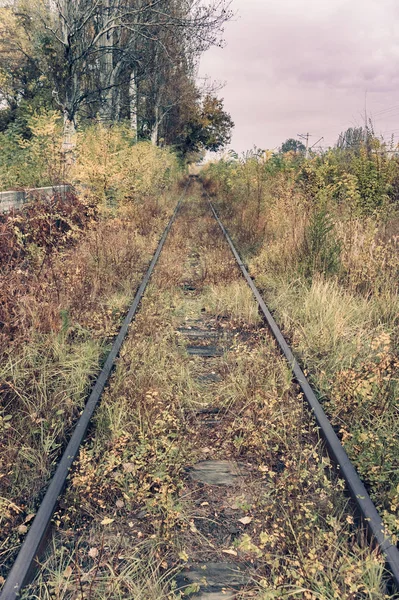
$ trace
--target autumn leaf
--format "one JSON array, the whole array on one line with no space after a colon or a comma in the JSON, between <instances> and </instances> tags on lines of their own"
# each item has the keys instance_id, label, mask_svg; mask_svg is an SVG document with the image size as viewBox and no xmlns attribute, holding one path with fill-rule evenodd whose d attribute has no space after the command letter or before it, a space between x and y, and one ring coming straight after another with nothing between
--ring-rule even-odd
<instances>
[{"instance_id":1,"label":"autumn leaf","mask_svg":"<svg viewBox=\"0 0 399 600\"><path fill-rule=\"evenodd\" d=\"M243 524L243 525L247 525L251 523L253 519L253 517L252 517L247 516L240 519L239 518L239 522Z\"/></svg>"},{"instance_id":2,"label":"autumn leaf","mask_svg":"<svg viewBox=\"0 0 399 600\"><path fill-rule=\"evenodd\" d=\"M25 518L24 523L26 524L30 522L35 517L35 513L32 513L30 514Z\"/></svg>"},{"instance_id":3,"label":"autumn leaf","mask_svg":"<svg viewBox=\"0 0 399 600\"><path fill-rule=\"evenodd\" d=\"M103 525L108 525L114 522L114 519L112 518L107 517L105 518L101 521L102 526Z\"/></svg>"},{"instance_id":4,"label":"autumn leaf","mask_svg":"<svg viewBox=\"0 0 399 600\"><path fill-rule=\"evenodd\" d=\"M63 573L63 577L67 579L69 579L71 576L73 571L70 565L68 565L64 571Z\"/></svg>"},{"instance_id":5,"label":"autumn leaf","mask_svg":"<svg viewBox=\"0 0 399 600\"><path fill-rule=\"evenodd\" d=\"M98 556L99 552L97 548L96 547L91 547L88 553L88 556L93 559L94 559Z\"/></svg>"},{"instance_id":6,"label":"autumn leaf","mask_svg":"<svg viewBox=\"0 0 399 600\"><path fill-rule=\"evenodd\" d=\"M179 551L179 555L178 553L179 558L185 562L186 562L190 559L189 558L186 552L184 550L180 552Z\"/></svg>"},{"instance_id":7,"label":"autumn leaf","mask_svg":"<svg viewBox=\"0 0 399 600\"><path fill-rule=\"evenodd\" d=\"M131 463L132 462L128 463L124 463L123 466L124 471L128 473L131 473L135 472L136 468L135 463Z\"/></svg>"},{"instance_id":8,"label":"autumn leaf","mask_svg":"<svg viewBox=\"0 0 399 600\"><path fill-rule=\"evenodd\" d=\"M29 529L25 526L27 525L20 525L18 528L18 533L21 535L25 534L28 530Z\"/></svg>"},{"instance_id":9,"label":"autumn leaf","mask_svg":"<svg viewBox=\"0 0 399 600\"><path fill-rule=\"evenodd\" d=\"M234 556L237 556L238 554L235 550L231 549L225 549L221 551L225 554L226 554Z\"/></svg>"}]
</instances>

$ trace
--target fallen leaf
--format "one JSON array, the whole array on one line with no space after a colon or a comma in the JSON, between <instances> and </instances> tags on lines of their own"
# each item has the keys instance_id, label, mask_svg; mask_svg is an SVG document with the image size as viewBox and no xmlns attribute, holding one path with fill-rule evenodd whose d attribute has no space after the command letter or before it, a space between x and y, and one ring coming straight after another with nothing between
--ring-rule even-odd
<instances>
[{"instance_id":1,"label":"fallen leaf","mask_svg":"<svg viewBox=\"0 0 399 600\"><path fill-rule=\"evenodd\" d=\"M25 524L29 523L35 516L35 513L31 513L33 514L29 514L24 521Z\"/></svg>"},{"instance_id":2,"label":"fallen leaf","mask_svg":"<svg viewBox=\"0 0 399 600\"><path fill-rule=\"evenodd\" d=\"M203 502L202 501L201 506L209 506L209 503L207 502Z\"/></svg>"},{"instance_id":3,"label":"fallen leaf","mask_svg":"<svg viewBox=\"0 0 399 600\"><path fill-rule=\"evenodd\" d=\"M22 535L26 533L28 531L28 527L27 529L26 525L20 525L18 528L18 533Z\"/></svg>"},{"instance_id":4,"label":"fallen leaf","mask_svg":"<svg viewBox=\"0 0 399 600\"><path fill-rule=\"evenodd\" d=\"M102 526L103 525L107 525L110 524L115 521L113 520L115 519L107 517L105 518L101 521Z\"/></svg>"},{"instance_id":5,"label":"fallen leaf","mask_svg":"<svg viewBox=\"0 0 399 600\"><path fill-rule=\"evenodd\" d=\"M132 473L135 472L136 468L135 467L135 463L133 463L129 462L131 463L124 463L123 466L124 471L128 473Z\"/></svg>"},{"instance_id":6,"label":"fallen leaf","mask_svg":"<svg viewBox=\"0 0 399 600\"><path fill-rule=\"evenodd\" d=\"M235 550L231 549L226 549L221 551L223 552L223 553L234 556L237 556L238 554Z\"/></svg>"},{"instance_id":7,"label":"fallen leaf","mask_svg":"<svg viewBox=\"0 0 399 600\"><path fill-rule=\"evenodd\" d=\"M198 530L195 525L193 521L191 522L190 523L190 531L193 533L198 533Z\"/></svg>"},{"instance_id":8,"label":"fallen leaf","mask_svg":"<svg viewBox=\"0 0 399 600\"><path fill-rule=\"evenodd\" d=\"M239 518L239 522L245 525L247 525L251 523L253 519L253 517L252 517L247 516L240 519Z\"/></svg>"},{"instance_id":9,"label":"fallen leaf","mask_svg":"<svg viewBox=\"0 0 399 600\"><path fill-rule=\"evenodd\" d=\"M72 569L70 565L68 565L64 571L63 573L63 577L67 579L71 577L72 573Z\"/></svg>"},{"instance_id":10,"label":"fallen leaf","mask_svg":"<svg viewBox=\"0 0 399 600\"><path fill-rule=\"evenodd\" d=\"M91 547L88 553L88 556L94 559L98 556L99 552L97 548L95 547L92 548Z\"/></svg>"},{"instance_id":11,"label":"fallen leaf","mask_svg":"<svg viewBox=\"0 0 399 600\"><path fill-rule=\"evenodd\" d=\"M186 562L190 559L189 558L186 552L184 550L182 551L178 554L179 558L185 562Z\"/></svg>"},{"instance_id":12,"label":"fallen leaf","mask_svg":"<svg viewBox=\"0 0 399 600\"><path fill-rule=\"evenodd\" d=\"M116 501L116 507L119 508L123 508L125 504L124 504L123 500L120 499Z\"/></svg>"}]
</instances>

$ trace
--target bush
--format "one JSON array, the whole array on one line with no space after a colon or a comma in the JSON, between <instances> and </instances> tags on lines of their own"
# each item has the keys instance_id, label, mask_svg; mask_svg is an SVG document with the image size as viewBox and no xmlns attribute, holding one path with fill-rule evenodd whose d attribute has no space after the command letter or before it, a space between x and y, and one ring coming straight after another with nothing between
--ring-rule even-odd
<instances>
[{"instance_id":1,"label":"bush","mask_svg":"<svg viewBox=\"0 0 399 600\"><path fill-rule=\"evenodd\" d=\"M62 150L62 120L58 112L52 111L42 111L27 117L27 129L22 133L18 126L8 128L5 132L0 134L0 189L49 186L61 183L68 179L68 174Z\"/></svg>"},{"instance_id":2,"label":"bush","mask_svg":"<svg viewBox=\"0 0 399 600\"><path fill-rule=\"evenodd\" d=\"M111 127L100 124L95 124L80 132L77 138L76 162L72 170L72 178L81 184L88 195L101 205L105 207L128 203L158 194L174 182L178 170L177 158L168 150L156 147L147 142L134 143L133 133L126 125L115 125Z\"/></svg>"}]
</instances>

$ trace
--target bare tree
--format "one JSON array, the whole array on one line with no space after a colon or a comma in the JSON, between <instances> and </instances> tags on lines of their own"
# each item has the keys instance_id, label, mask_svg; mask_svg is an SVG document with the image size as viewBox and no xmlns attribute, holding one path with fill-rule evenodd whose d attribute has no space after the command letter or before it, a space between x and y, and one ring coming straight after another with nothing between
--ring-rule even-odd
<instances>
[{"instance_id":1,"label":"bare tree","mask_svg":"<svg viewBox=\"0 0 399 600\"><path fill-rule=\"evenodd\" d=\"M141 127L140 118L151 125L150 136L155 143L158 139L160 126L179 98L172 98L173 82L176 90L185 81L192 81L195 75L195 67L199 54L214 44L220 44L223 25L230 17L228 9L229 0L212 0L208 5L199 0L17 0L13 9L30 40L30 60L34 61L39 71L45 73L52 86L54 100L63 112L64 118L65 146L70 146L79 116L84 117L85 111L106 121L118 120L123 115L123 99L127 93L132 126L138 131ZM147 113L141 116L140 97L146 98L143 104Z\"/></svg>"}]
</instances>

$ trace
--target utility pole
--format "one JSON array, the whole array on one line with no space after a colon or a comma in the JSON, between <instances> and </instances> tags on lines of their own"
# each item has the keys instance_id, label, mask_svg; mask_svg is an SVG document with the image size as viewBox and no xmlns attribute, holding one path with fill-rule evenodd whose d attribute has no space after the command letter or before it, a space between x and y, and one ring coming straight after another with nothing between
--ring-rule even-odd
<instances>
[{"instance_id":1,"label":"utility pole","mask_svg":"<svg viewBox=\"0 0 399 600\"><path fill-rule=\"evenodd\" d=\"M365 124L366 148L366 150L368 155L372 154L371 153L371 139L372 126L369 131L367 104L368 91L366 89L365 91L364 113Z\"/></svg>"},{"instance_id":2,"label":"utility pole","mask_svg":"<svg viewBox=\"0 0 399 600\"><path fill-rule=\"evenodd\" d=\"M310 132L305 134L297 134L299 138L306 140L306 152L305 156L307 160L309 153L309 139L311 136Z\"/></svg>"}]
</instances>

